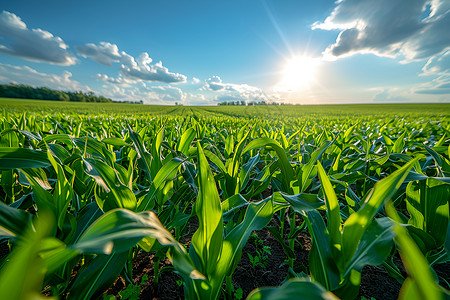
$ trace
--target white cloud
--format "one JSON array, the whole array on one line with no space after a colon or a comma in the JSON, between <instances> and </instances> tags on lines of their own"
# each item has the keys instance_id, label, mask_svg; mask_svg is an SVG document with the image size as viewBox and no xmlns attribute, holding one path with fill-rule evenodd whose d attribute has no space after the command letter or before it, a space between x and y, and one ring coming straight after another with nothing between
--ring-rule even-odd
<instances>
[{"instance_id":1,"label":"white cloud","mask_svg":"<svg viewBox=\"0 0 450 300\"><path fill-rule=\"evenodd\" d=\"M186 99L186 95L180 88L169 86L158 86L154 87L147 87L147 91L143 91L148 97L150 99L153 101L166 102L182 102Z\"/></svg>"},{"instance_id":2,"label":"white cloud","mask_svg":"<svg viewBox=\"0 0 450 300\"><path fill-rule=\"evenodd\" d=\"M394 88L388 89L390 88L385 88L383 89L379 89L379 92L374 96L372 100L376 102L389 102L393 103L398 102L408 101L408 98L402 95Z\"/></svg>"},{"instance_id":3,"label":"white cloud","mask_svg":"<svg viewBox=\"0 0 450 300\"><path fill-rule=\"evenodd\" d=\"M324 55L333 58L360 53L371 53L381 56L397 57L401 55L405 58L405 62L420 59L424 59L440 53L450 46L450 36L447 31L450 26L450 1L446 0L393 0L344 0L338 1L332 13L322 23L316 22L312 27L313 29L340 30L337 40L325 50Z\"/></svg>"},{"instance_id":4,"label":"white cloud","mask_svg":"<svg viewBox=\"0 0 450 300\"><path fill-rule=\"evenodd\" d=\"M259 88L244 84L223 83L222 79L218 76L213 76L206 80L206 83L203 89L212 91L219 94L213 98L218 101L255 101L268 100L267 97L261 89Z\"/></svg>"},{"instance_id":5,"label":"white cloud","mask_svg":"<svg viewBox=\"0 0 450 300\"><path fill-rule=\"evenodd\" d=\"M422 69L423 73L420 75L441 75L450 74L450 49L439 55L436 55L430 58Z\"/></svg>"},{"instance_id":6,"label":"white cloud","mask_svg":"<svg viewBox=\"0 0 450 300\"><path fill-rule=\"evenodd\" d=\"M60 37L55 36L49 32L38 28L36 29L28 29L25 23L16 15L7 11L3 11L0 15L0 35L6 36L10 41L9 45L0 44L0 52L25 59L30 61L39 62L44 62L53 64L69 66L76 63L76 58L68 51L68 47Z\"/></svg>"},{"instance_id":7,"label":"white cloud","mask_svg":"<svg viewBox=\"0 0 450 300\"><path fill-rule=\"evenodd\" d=\"M186 96L185 100L182 103L186 105L211 105L215 104L211 98L207 98L204 94L200 93L192 94L194 93L187 93Z\"/></svg>"},{"instance_id":8,"label":"white cloud","mask_svg":"<svg viewBox=\"0 0 450 300\"><path fill-rule=\"evenodd\" d=\"M105 42L100 42L98 45L91 43L81 46L75 47L80 55L86 58L90 58L103 65L112 66L112 63L121 63L120 73L125 79L136 81L144 81L170 83L181 83L186 82L187 78L186 76L178 73L169 72L168 68L164 67L161 61L151 64L153 60L152 59L147 52L141 53L136 59L132 56L123 51L119 51L117 45Z\"/></svg>"},{"instance_id":9,"label":"white cloud","mask_svg":"<svg viewBox=\"0 0 450 300\"><path fill-rule=\"evenodd\" d=\"M0 81L5 84L11 83L22 84L38 87L47 87L52 89L68 91L76 91L80 90L85 91L92 91L88 86L83 85L77 81L71 79L72 75L69 71L64 71L60 74L62 75L42 73L35 70L27 66L16 66L0 63Z\"/></svg>"},{"instance_id":10,"label":"white cloud","mask_svg":"<svg viewBox=\"0 0 450 300\"><path fill-rule=\"evenodd\" d=\"M96 44L90 43L83 45L75 46L75 48L80 55L85 58L90 58L100 64L108 66L112 66L112 62L119 62L123 55L119 51L117 45L105 42L100 42L99 45L94 45Z\"/></svg>"},{"instance_id":11,"label":"white cloud","mask_svg":"<svg viewBox=\"0 0 450 300\"><path fill-rule=\"evenodd\" d=\"M178 88L170 85L164 86L150 86L146 83L142 81L129 82L121 77L116 79L103 74L97 74L97 78L105 83L100 91L101 94L114 100L127 100L138 101L142 100L147 104L162 104L162 105L178 103L184 103L188 94Z\"/></svg>"},{"instance_id":12,"label":"white cloud","mask_svg":"<svg viewBox=\"0 0 450 300\"><path fill-rule=\"evenodd\" d=\"M437 78L431 81L418 86L412 90L417 94L439 95L446 95L450 94L450 76L445 76L445 75Z\"/></svg>"},{"instance_id":13,"label":"white cloud","mask_svg":"<svg viewBox=\"0 0 450 300\"><path fill-rule=\"evenodd\" d=\"M112 84L124 86L129 87L132 82L126 79L121 76L117 77L118 78L111 77L105 74L96 74L95 77L97 80L102 81L106 83L110 83Z\"/></svg>"},{"instance_id":14,"label":"white cloud","mask_svg":"<svg viewBox=\"0 0 450 300\"><path fill-rule=\"evenodd\" d=\"M226 85L222 83L222 79L218 76L212 76L212 77L206 80L206 88L211 89L209 90L215 91L224 90L226 86Z\"/></svg>"},{"instance_id":15,"label":"white cloud","mask_svg":"<svg viewBox=\"0 0 450 300\"><path fill-rule=\"evenodd\" d=\"M122 64L120 70L120 74L129 79L136 80L150 81L154 81L166 83L179 83L186 82L187 77L181 74L169 72L167 68L163 66L161 61L151 65L152 60L149 56L148 53L144 52L137 58L137 63L133 61L129 64Z\"/></svg>"}]
</instances>

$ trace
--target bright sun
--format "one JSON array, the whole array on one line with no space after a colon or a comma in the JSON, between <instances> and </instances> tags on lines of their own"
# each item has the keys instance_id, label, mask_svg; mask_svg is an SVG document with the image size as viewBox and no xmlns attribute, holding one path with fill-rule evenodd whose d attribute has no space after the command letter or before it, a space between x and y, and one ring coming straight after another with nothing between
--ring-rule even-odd
<instances>
[{"instance_id":1,"label":"bright sun","mask_svg":"<svg viewBox=\"0 0 450 300\"><path fill-rule=\"evenodd\" d=\"M317 68L319 64L319 60L318 59L305 56L296 56L288 60L282 72L282 78L277 86L279 90L287 92L293 92L298 90L309 86L315 79Z\"/></svg>"}]
</instances>

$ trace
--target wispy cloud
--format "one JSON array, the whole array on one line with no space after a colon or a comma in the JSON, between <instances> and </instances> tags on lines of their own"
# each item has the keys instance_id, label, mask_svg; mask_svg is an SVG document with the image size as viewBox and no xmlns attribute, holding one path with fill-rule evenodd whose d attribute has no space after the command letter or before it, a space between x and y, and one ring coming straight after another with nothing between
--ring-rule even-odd
<instances>
[{"instance_id":1,"label":"wispy cloud","mask_svg":"<svg viewBox=\"0 0 450 300\"><path fill-rule=\"evenodd\" d=\"M10 42L7 44L0 44L0 52L35 62L43 62L53 64L68 66L76 63L76 59L74 55L68 51L68 47L60 37L55 36L49 32L39 28L35 29L28 29L26 24L16 15L7 11L3 11L0 15L0 35L6 36Z\"/></svg>"},{"instance_id":2,"label":"wispy cloud","mask_svg":"<svg viewBox=\"0 0 450 300\"><path fill-rule=\"evenodd\" d=\"M39 87L47 87L52 89L68 91L76 91L80 90L85 91L92 91L89 87L71 79L72 73L66 70L61 73L61 75L44 73L36 71L36 70L27 66L16 66L0 63L0 81L5 84L12 83L24 84Z\"/></svg>"},{"instance_id":3,"label":"wispy cloud","mask_svg":"<svg viewBox=\"0 0 450 300\"><path fill-rule=\"evenodd\" d=\"M450 49L439 55L436 55L430 58L422 69L423 73L420 75L443 75L450 74Z\"/></svg>"},{"instance_id":4,"label":"wispy cloud","mask_svg":"<svg viewBox=\"0 0 450 300\"><path fill-rule=\"evenodd\" d=\"M389 102L391 103L408 101L409 98L402 95L398 92L398 89L394 88L387 88L383 89L379 89L378 93L374 96L372 100L375 102Z\"/></svg>"},{"instance_id":5,"label":"wispy cloud","mask_svg":"<svg viewBox=\"0 0 450 300\"><path fill-rule=\"evenodd\" d=\"M450 96L450 76L448 76L444 75L434 79L431 81L427 83L425 83L414 88L413 91L417 94L441 95L445 95L449 94Z\"/></svg>"}]
</instances>

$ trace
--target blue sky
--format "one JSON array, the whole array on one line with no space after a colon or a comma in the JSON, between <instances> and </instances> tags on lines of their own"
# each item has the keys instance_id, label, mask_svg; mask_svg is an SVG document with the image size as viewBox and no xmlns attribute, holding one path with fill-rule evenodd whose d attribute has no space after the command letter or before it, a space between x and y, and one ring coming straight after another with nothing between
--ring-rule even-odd
<instances>
[{"instance_id":1,"label":"blue sky","mask_svg":"<svg viewBox=\"0 0 450 300\"><path fill-rule=\"evenodd\" d=\"M450 102L450 0L354 0L278 1L245 0L213 1L31 1L16 0L0 5L0 83L11 82L58 89L91 91L116 100L142 100L149 104L215 105L219 102L232 100L255 101L263 100L305 104L397 102Z\"/></svg>"}]
</instances>

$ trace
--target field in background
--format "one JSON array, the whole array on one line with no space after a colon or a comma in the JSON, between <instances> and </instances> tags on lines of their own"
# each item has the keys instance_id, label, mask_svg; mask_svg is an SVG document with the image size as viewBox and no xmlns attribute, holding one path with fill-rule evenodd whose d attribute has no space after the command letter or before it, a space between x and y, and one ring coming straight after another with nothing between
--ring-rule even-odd
<instances>
[{"instance_id":1,"label":"field in background","mask_svg":"<svg viewBox=\"0 0 450 300\"><path fill-rule=\"evenodd\" d=\"M306 299L398 299L443 299L449 288L450 246L449 208L450 192L450 104L384 104L293 106L223 106L215 107L159 106L105 103L73 103L0 98L0 299L28 299L39 294L67 299L176 299L288 299L289 295Z\"/></svg>"},{"instance_id":2,"label":"field in background","mask_svg":"<svg viewBox=\"0 0 450 300\"><path fill-rule=\"evenodd\" d=\"M11 112L28 112L53 113L61 112L68 113L75 113L84 115L89 114L156 114L165 115L169 114L178 115L190 114L196 112L208 112L220 115L235 117L260 118L262 117L277 118L311 116L323 117L338 116L348 117L371 116L402 115L407 114L411 116L428 117L439 119L450 115L450 103L433 104L359 104L337 105L287 105L275 106L271 105L259 106L180 106L148 105L113 103L86 103L51 101L46 101L26 99L0 98L0 107Z\"/></svg>"}]
</instances>

